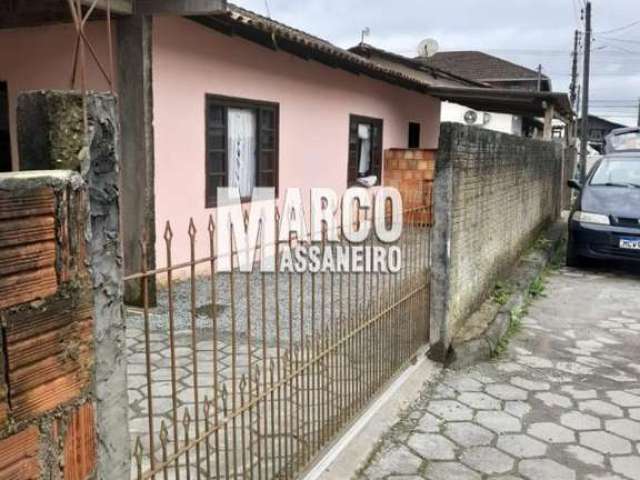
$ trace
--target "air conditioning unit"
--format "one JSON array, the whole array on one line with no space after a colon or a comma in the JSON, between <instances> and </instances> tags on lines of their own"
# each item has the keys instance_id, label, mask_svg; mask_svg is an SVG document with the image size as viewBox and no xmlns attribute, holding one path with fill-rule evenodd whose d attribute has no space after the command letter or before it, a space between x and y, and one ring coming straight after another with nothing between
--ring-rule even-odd
<instances>
[{"instance_id":1,"label":"air conditioning unit","mask_svg":"<svg viewBox=\"0 0 640 480\"><path fill-rule=\"evenodd\" d=\"M492 117L490 113L484 112L480 113L473 110L467 110L464 115L464 120L467 125L475 125L482 126L486 125L490 122Z\"/></svg>"}]
</instances>

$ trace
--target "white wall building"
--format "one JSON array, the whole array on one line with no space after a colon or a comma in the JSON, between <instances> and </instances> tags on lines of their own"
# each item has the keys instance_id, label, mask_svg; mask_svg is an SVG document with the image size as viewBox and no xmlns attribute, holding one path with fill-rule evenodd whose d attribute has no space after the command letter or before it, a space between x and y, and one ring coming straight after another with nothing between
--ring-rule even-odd
<instances>
[{"instance_id":1,"label":"white wall building","mask_svg":"<svg viewBox=\"0 0 640 480\"><path fill-rule=\"evenodd\" d=\"M522 125L522 117L503 113L498 113L484 112L473 110L465 106L448 102L443 102L441 108L441 122L451 122L477 126L491 130L509 134L521 136L523 132Z\"/></svg>"}]
</instances>

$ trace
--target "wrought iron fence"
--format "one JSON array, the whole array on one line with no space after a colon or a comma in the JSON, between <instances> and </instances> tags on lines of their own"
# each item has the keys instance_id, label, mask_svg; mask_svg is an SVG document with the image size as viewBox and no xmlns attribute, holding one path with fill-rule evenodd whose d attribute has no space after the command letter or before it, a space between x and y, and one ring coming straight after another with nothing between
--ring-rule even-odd
<instances>
[{"instance_id":1,"label":"wrought iron fence","mask_svg":"<svg viewBox=\"0 0 640 480\"><path fill-rule=\"evenodd\" d=\"M166 266L152 271L143 270L124 279L141 283L144 301L143 308L128 310L128 360L130 391L130 429L134 435L132 478L219 479L237 478L252 479L295 478L416 354L428 340L429 296L430 201L421 200L417 202L405 198L404 229L398 244L402 252L403 265L398 273L280 273L216 272L215 222L210 218L206 234L200 237L192 219L189 226L190 261L172 264L172 244L174 235L168 222L165 230ZM158 306L150 307L147 300L151 281L158 281ZM205 258L196 258L196 242L204 236L209 252ZM141 241L143 267L146 263L145 241ZM332 248L323 241L322 248Z\"/></svg>"}]
</instances>

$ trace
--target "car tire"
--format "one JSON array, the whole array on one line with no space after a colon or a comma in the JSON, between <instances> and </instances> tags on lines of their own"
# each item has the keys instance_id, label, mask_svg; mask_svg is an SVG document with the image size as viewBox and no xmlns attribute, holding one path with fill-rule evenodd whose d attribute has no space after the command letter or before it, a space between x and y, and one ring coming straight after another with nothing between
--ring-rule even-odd
<instances>
[{"instance_id":1,"label":"car tire","mask_svg":"<svg viewBox=\"0 0 640 480\"><path fill-rule=\"evenodd\" d=\"M585 265L584 259L580 256L576 254L571 244L567 245L566 260L566 265L569 267L579 268Z\"/></svg>"}]
</instances>

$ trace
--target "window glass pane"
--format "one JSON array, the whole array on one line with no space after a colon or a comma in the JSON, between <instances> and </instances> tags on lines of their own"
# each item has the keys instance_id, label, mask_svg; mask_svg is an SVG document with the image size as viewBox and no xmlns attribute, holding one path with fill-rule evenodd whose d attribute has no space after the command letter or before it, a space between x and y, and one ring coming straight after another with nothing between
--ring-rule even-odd
<instances>
[{"instance_id":1,"label":"window glass pane","mask_svg":"<svg viewBox=\"0 0 640 480\"><path fill-rule=\"evenodd\" d=\"M358 138L360 143L359 160L358 173L362 176L366 175L370 172L371 166L372 135L372 129L371 125L365 124L358 124Z\"/></svg>"},{"instance_id":2,"label":"window glass pane","mask_svg":"<svg viewBox=\"0 0 640 480\"><path fill-rule=\"evenodd\" d=\"M420 148L420 130L421 126L420 123L410 122L409 125L409 131L408 148Z\"/></svg>"},{"instance_id":3,"label":"window glass pane","mask_svg":"<svg viewBox=\"0 0 640 480\"><path fill-rule=\"evenodd\" d=\"M255 110L247 109L229 108L228 113L228 159L229 187L239 187L241 197L249 197L256 183L256 134L257 120Z\"/></svg>"}]
</instances>

